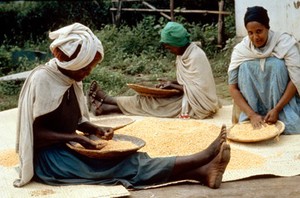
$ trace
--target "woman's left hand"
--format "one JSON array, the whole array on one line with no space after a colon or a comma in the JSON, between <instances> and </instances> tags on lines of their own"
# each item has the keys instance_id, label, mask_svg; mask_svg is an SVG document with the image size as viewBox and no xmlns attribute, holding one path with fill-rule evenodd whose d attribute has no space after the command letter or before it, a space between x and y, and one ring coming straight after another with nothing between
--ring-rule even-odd
<instances>
[{"instance_id":1,"label":"woman's left hand","mask_svg":"<svg viewBox=\"0 0 300 198\"><path fill-rule=\"evenodd\" d=\"M264 121L268 124L272 124L276 123L279 117L279 112L275 109L271 109L273 110L270 110L264 118Z\"/></svg>"},{"instance_id":2,"label":"woman's left hand","mask_svg":"<svg viewBox=\"0 0 300 198\"><path fill-rule=\"evenodd\" d=\"M114 133L114 129L110 127L97 127L96 134L99 137L106 140L111 140L113 137Z\"/></svg>"}]
</instances>

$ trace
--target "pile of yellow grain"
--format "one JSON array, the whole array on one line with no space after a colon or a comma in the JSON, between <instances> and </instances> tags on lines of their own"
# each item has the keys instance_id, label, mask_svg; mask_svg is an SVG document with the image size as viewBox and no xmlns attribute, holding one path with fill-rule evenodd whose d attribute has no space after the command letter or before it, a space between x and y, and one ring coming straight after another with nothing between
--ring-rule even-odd
<instances>
[{"instance_id":1,"label":"pile of yellow grain","mask_svg":"<svg viewBox=\"0 0 300 198\"><path fill-rule=\"evenodd\" d=\"M0 151L0 166L2 166L9 167L14 166L18 164L19 160L18 154L16 153L14 149L6 149L8 150L4 150Z\"/></svg>"},{"instance_id":2,"label":"pile of yellow grain","mask_svg":"<svg viewBox=\"0 0 300 198\"><path fill-rule=\"evenodd\" d=\"M259 167L263 166L266 162L266 159L263 157L259 155L239 149L233 148L231 150L231 158L229 163L227 167L227 170L232 170L243 169Z\"/></svg>"},{"instance_id":3,"label":"pile of yellow grain","mask_svg":"<svg viewBox=\"0 0 300 198\"><path fill-rule=\"evenodd\" d=\"M140 150L146 152L152 157L169 156L176 156L192 154L200 151L208 147L219 134L222 126L217 126L190 119L191 120L181 120L153 118L146 118L140 121L137 121L125 127L115 131L116 134L122 134L134 136L143 139L147 145ZM248 152L232 148L231 151L231 159L227 169L241 169L261 166L265 163L265 159L262 157L253 153Z\"/></svg>"},{"instance_id":4,"label":"pile of yellow grain","mask_svg":"<svg viewBox=\"0 0 300 198\"><path fill-rule=\"evenodd\" d=\"M146 146L141 149L141 151L147 151L149 155L154 156L161 156L182 155L191 154L197 152L206 148L219 134L221 128L214 125L204 124L206 123L201 123L195 120L174 120L168 119L150 118L146 118L136 122L118 130L116 130L116 134L122 134L134 136L142 139L146 142Z\"/></svg>"},{"instance_id":5,"label":"pile of yellow grain","mask_svg":"<svg viewBox=\"0 0 300 198\"><path fill-rule=\"evenodd\" d=\"M245 140L250 140L248 141L254 140L258 140L276 136L279 132L279 130L276 126L275 124L269 125L267 124L259 129L253 129L253 128L250 122L246 122L248 123L243 123L234 125L230 130L228 136L230 139Z\"/></svg>"}]
</instances>

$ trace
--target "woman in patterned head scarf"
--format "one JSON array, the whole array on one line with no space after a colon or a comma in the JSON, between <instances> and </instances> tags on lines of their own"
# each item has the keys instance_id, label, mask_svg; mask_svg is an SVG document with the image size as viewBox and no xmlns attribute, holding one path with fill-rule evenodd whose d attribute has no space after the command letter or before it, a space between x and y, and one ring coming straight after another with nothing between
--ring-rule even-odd
<instances>
[{"instance_id":1,"label":"woman in patterned head scarf","mask_svg":"<svg viewBox=\"0 0 300 198\"><path fill-rule=\"evenodd\" d=\"M228 71L229 79L229 89L234 102L235 107L239 107L241 111L237 118L233 114L233 120L243 121L249 119L254 128L259 128L266 123L271 124L276 123L278 119L285 123L285 134L299 133L300 123L300 101L299 97L300 89L300 54L296 39L291 35L287 33L274 32L270 28L267 10L260 6L248 7L244 20L248 35L241 42L234 47Z\"/></svg>"},{"instance_id":2,"label":"woman in patterned head scarf","mask_svg":"<svg viewBox=\"0 0 300 198\"><path fill-rule=\"evenodd\" d=\"M86 106L82 88L82 81L103 58L104 54L102 45L100 41L91 31L88 27L78 23L64 27L54 32L50 32L49 36L53 41L50 48L55 57L45 64L34 69L23 85L19 98L19 117L17 128L17 142L16 149L19 154L21 163L20 170L20 179L16 180L14 186L21 186L29 182L34 174L33 158L34 150L36 151L41 147L61 141L60 139L76 139L80 142L91 147L96 145L86 138L76 135L75 130L79 128L92 128L88 122L89 117L88 110ZM111 138L113 132L111 129L94 127L95 132ZM51 138L59 136L58 140L49 141ZM56 133L57 130L61 132L68 131L68 133Z\"/></svg>"}]
</instances>

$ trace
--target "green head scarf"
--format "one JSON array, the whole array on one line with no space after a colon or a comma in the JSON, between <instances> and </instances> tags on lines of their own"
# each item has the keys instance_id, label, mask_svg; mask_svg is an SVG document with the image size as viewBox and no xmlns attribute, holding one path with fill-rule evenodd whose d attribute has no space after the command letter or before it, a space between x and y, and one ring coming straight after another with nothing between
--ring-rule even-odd
<instances>
[{"instance_id":1,"label":"green head scarf","mask_svg":"<svg viewBox=\"0 0 300 198\"><path fill-rule=\"evenodd\" d=\"M160 42L163 43L169 44L169 45L177 47L182 47L189 43L190 41L190 35L185 28L181 24L174 22L168 22L161 32L161 38Z\"/></svg>"}]
</instances>

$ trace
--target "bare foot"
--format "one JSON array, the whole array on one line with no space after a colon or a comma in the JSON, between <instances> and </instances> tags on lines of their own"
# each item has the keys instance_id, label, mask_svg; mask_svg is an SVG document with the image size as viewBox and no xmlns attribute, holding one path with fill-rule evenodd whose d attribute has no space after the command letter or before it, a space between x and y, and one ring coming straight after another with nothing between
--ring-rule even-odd
<instances>
[{"instance_id":1,"label":"bare foot","mask_svg":"<svg viewBox=\"0 0 300 198\"><path fill-rule=\"evenodd\" d=\"M100 87L96 81L92 81L92 82L90 86L89 93L88 91L86 98L87 96L87 102L89 110L96 116L100 115L102 113L102 109L101 107L104 102L104 100L106 96L104 92L102 91Z\"/></svg>"},{"instance_id":2,"label":"bare foot","mask_svg":"<svg viewBox=\"0 0 300 198\"><path fill-rule=\"evenodd\" d=\"M219 153L211 162L206 165L206 179L205 184L209 187L215 189L220 187L222 180L223 174L230 160L230 145L224 142L221 146L220 152Z\"/></svg>"},{"instance_id":3,"label":"bare foot","mask_svg":"<svg viewBox=\"0 0 300 198\"><path fill-rule=\"evenodd\" d=\"M217 155L219 154L221 146L225 141L226 143L227 134L226 125L222 125L222 126L219 136L206 148L206 152L210 155L211 159L212 159Z\"/></svg>"},{"instance_id":4,"label":"bare foot","mask_svg":"<svg viewBox=\"0 0 300 198\"><path fill-rule=\"evenodd\" d=\"M91 83L88 95L89 96L95 100L99 100L100 102L100 100L104 101L104 100L106 96L106 95L100 87L96 81L92 81L92 83Z\"/></svg>"},{"instance_id":5,"label":"bare foot","mask_svg":"<svg viewBox=\"0 0 300 198\"><path fill-rule=\"evenodd\" d=\"M90 111L94 114L92 115L98 116L102 114L103 110L101 107L102 106L102 102L101 104L97 104L91 103L90 107Z\"/></svg>"}]
</instances>

